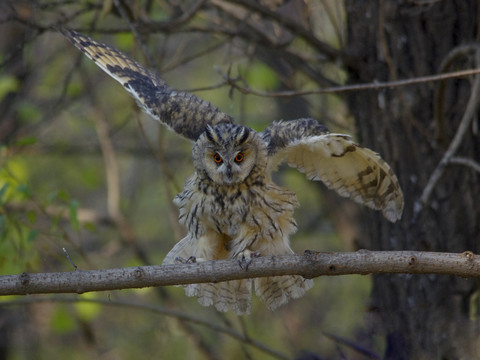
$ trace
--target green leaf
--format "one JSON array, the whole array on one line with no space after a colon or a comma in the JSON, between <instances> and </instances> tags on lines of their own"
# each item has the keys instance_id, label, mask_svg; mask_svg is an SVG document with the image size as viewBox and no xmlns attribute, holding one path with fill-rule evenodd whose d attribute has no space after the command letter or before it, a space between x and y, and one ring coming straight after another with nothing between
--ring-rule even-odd
<instances>
[{"instance_id":1,"label":"green leaf","mask_svg":"<svg viewBox=\"0 0 480 360\"><path fill-rule=\"evenodd\" d=\"M67 202L70 201L70 196L68 192L64 190L59 190L57 194L58 198L62 200Z\"/></svg>"},{"instance_id":2,"label":"green leaf","mask_svg":"<svg viewBox=\"0 0 480 360\"><path fill-rule=\"evenodd\" d=\"M478 320L480 317L480 294L478 290L471 295L469 300L470 304L469 309L469 314L470 320Z\"/></svg>"},{"instance_id":3,"label":"green leaf","mask_svg":"<svg viewBox=\"0 0 480 360\"><path fill-rule=\"evenodd\" d=\"M30 137L24 137L17 140L16 139L15 145L20 146L26 146L35 144L37 142L37 138L33 136L28 136Z\"/></svg>"},{"instance_id":4,"label":"green leaf","mask_svg":"<svg viewBox=\"0 0 480 360\"><path fill-rule=\"evenodd\" d=\"M39 233L40 232L36 229L30 229L26 240L28 241L26 242L32 242L38 237Z\"/></svg>"},{"instance_id":5,"label":"green leaf","mask_svg":"<svg viewBox=\"0 0 480 360\"><path fill-rule=\"evenodd\" d=\"M69 202L70 200L70 195L64 190L60 190L55 190L49 193L47 197L47 204L51 204L58 200L63 200L61 201Z\"/></svg>"},{"instance_id":6,"label":"green leaf","mask_svg":"<svg viewBox=\"0 0 480 360\"><path fill-rule=\"evenodd\" d=\"M16 189L18 192L26 197L30 197L31 193L30 188L25 184L19 184Z\"/></svg>"},{"instance_id":7,"label":"green leaf","mask_svg":"<svg viewBox=\"0 0 480 360\"><path fill-rule=\"evenodd\" d=\"M58 224L60 221L61 217L59 216L55 216L51 218L50 227L50 231L55 232L58 228Z\"/></svg>"},{"instance_id":8,"label":"green leaf","mask_svg":"<svg viewBox=\"0 0 480 360\"><path fill-rule=\"evenodd\" d=\"M50 325L53 331L59 334L63 334L71 332L76 329L76 323L72 316L67 312L63 306L56 306L56 310L51 319Z\"/></svg>"},{"instance_id":9,"label":"green leaf","mask_svg":"<svg viewBox=\"0 0 480 360\"><path fill-rule=\"evenodd\" d=\"M6 235L7 231L6 224L6 217L2 215L0 215L0 240L2 240Z\"/></svg>"},{"instance_id":10,"label":"green leaf","mask_svg":"<svg viewBox=\"0 0 480 360\"><path fill-rule=\"evenodd\" d=\"M271 68L264 64L260 63L256 63L249 67L245 77L247 82L252 88L261 89L271 90L275 88L278 84L278 78L275 72Z\"/></svg>"},{"instance_id":11,"label":"green leaf","mask_svg":"<svg viewBox=\"0 0 480 360\"><path fill-rule=\"evenodd\" d=\"M87 321L91 321L95 318L101 313L102 305L98 303L88 302L84 302L80 301L74 304L74 306L80 319ZM86 293L79 296L79 300L84 299L95 299L96 294L92 293Z\"/></svg>"},{"instance_id":12,"label":"green leaf","mask_svg":"<svg viewBox=\"0 0 480 360\"><path fill-rule=\"evenodd\" d=\"M122 50L127 50L125 51L131 50L134 45L134 37L129 33L120 33L115 36L115 42L117 47Z\"/></svg>"},{"instance_id":13,"label":"green leaf","mask_svg":"<svg viewBox=\"0 0 480 360\"><path fill-rule=\"evenodd\" d=\"M4 98L8 93L15 92L18 90L20 83L18 78L17 78L13 75L8 75L10 76L6 76L0 77L0 99Z\"/></svg>"},{"instance_id":14,"label":"green leaf","mask_svg":"<svg viewBox=\"0 0 480 360\"><path fill-rule=\"evenodd\" d=\"M68 88L67 89L67 95L70 97L76 97L82 95L85 90L83 87L81 82L72 80L69 84Z\"/></svg>"},{"instance_id":15,"label":"green leaf","mask_svg":"<svg viewBox=\"0 0 480 360\"><path fill-rule=\"evenodd\" d=\"M27 218L31 224L34 224L36 221L37 217L37 213L35 211L31 210L29 211L28 211L26 215L27 215Z\"/></svg>"},{"instance_id":16,"label":"green leaf","mask_svg":"<svg viewBox=\"0 0 480 360\"><path fill-rule=\"evenodd\" d=\"M91 222L85 222L83 225L84 229L85 229L93 233L95 233L97 232L97 228L95 224Z\"/></svg>"},{"instance_id":17,"label":"green leaf","mask_svg":"<svg viewBox=\"0 0 480 360\"><path fill-rule=\"evenodd\" d=\"M31 103L21 103L21 104L18 108L18 116L21 120L22 122L27 123L35 123L41 118L42 114L43 113L41 108Z\"/></svg>"},{"instance_id":18,"label":"green leaf","mask_svg":"<svg viewBox=\"0 0 480 360\"><path fill-rule=\"evenodd\" d=\"M6 183L1 187L0 192L0 205L4 203L3 198L6 192L8 187L10 186L8 185L10 184Z\"/></svg>"}]
</instances>

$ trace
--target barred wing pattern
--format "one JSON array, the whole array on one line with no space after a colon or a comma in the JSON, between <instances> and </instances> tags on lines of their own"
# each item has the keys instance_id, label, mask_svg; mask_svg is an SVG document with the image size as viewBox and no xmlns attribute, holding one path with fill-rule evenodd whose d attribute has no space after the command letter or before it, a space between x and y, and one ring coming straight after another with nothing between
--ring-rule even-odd
<instances>
[{"instance_id":1,"label":"barred wing pattern","mask_svg":"<svg viewBox=\"0 0 480 360\"><path fill-rule=\"evenodd\" d=\"M307 178L311 180L322 181L329 188L341 195L373 209L380 210L389 221L395 222L401 218L404 205L403 195L398 180L390 166L376 153L355 143L348 135L331 133L323 126L316 124L316 120L308 119L301 119L294 121L273 123L264 133L264 139L269 142L269 154L271 158L270 172L274 170L280 163L287 162L289 166L293 167L306 174Z\"/></svg>"},{"instance_id":2,"label":"barred wing pattern","mask_svg":"<svg viewBox=\"0 0 480 360\"><path fill-rule=\"evenodd\" d=\"M177 133L191 140L195 141L200 134L204 132L206 125L215 125L222 122L233 123L233 118L222 112L210 103L199 98L194 95L171 88L158 76L117 50L105 44L93 40L72 30L61 29L62 34L67 38L80 50L110 76L116 80L134 97L141 108L152 117L166 125Z\"/></svg>"}]
</instances>

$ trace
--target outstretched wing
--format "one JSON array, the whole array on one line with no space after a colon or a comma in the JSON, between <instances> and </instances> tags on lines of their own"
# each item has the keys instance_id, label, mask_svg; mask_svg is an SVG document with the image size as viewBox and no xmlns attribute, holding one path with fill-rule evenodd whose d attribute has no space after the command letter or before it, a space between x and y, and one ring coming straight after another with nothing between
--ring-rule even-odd
<instances>
[{"instance_id":1,"label":"outstretched wing","mask_svg":"<svg viewBox=\"0 0 480 360\"><path fill-rule=\"evenodd\" d=\"M234 119L208 102L188 93L174 90L155 74L117 50L102 43L95 41L88 37L68 29L61 29L62 34L66 37L79 49L103 70L121 84L137 101L140 107L144 109L149 115L165 124L179 134L195 141L208 125L213 125L223 122L233 123Z\"/></svg>"},{"instance_id":2,"label":"outstretched wing","mask_svg":"<svg viewBox=\"0 0 480 360\"><path fill-rule=\"evenodd\" d=\"M268 146L269 154L271 158L269 171L275 170L281 162L286 161L291 166L306 174L307 178L324 182L328 188L336 191L339 195L350 198L359 203L374 209L382 210L383 214L389 221L394 222L401 218L404 204L403 195L398 180L390 166L376 153L355 143L348 135L329 133L326 127L322 126L312 119L302 119L286 122L276 122L269 126L262 135Z\"/></svg>"}]
</instances>

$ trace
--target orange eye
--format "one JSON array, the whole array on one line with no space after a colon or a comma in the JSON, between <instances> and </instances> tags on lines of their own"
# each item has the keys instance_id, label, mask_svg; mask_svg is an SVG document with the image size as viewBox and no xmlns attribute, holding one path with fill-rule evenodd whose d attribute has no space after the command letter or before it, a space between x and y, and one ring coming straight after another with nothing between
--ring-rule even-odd
<instances>
[{"instance_id":1,"label":"orange eye","mask_svg":"<svg viewBox=\"0 0 480 360\"><path fill-rule=\"evenodd\" d=\"M215 162L218 164L224 163L223 162L223 160L221 156L217 153L213 156Z\"/></svg>"},{"instance_id":2,"label":"orange eye","mask_svg":"<svg viewBox=\"0 0 480 360\"><path fill-rule=\"evenodd\" d=\"M235 157L235 162L239 163L243 161L244 159L244 154L241 152L239 152Z\"/></svg>"}]
</instances>

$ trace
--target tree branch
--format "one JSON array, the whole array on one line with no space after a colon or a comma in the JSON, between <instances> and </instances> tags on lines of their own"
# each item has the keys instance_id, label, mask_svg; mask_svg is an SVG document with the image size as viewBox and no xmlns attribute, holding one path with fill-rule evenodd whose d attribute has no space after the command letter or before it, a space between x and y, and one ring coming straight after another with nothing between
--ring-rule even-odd
<instances>
[{"instance_id":1,"label":"tree branch","mask_svg":"<svg viewBox=\"0 0 480 360\"><path fill-rule=\"evenodd\" d=\"M276 97L287 98L295 96L302 96L315 94L336 93L341 93L357 91L384 89L393 89L393 88L419 84L428 82L441 81L448 79L465 77L480 74L480 68L462 70L439 74L415 77L401 80L381 82L377 81L371 83L348 85L344 85L321 88L307 90L291 91L264 91L254 89L239 83L238 79L231 78L230 76L219 71L223 79L222 83L215 85L217 87L227 85L238 90L244 94L250 94L262 97Z\"/></svg>"},{"instance_id":2,"label":"tree branch","mask_svg":"<svg viewBox=\"0 0 480 360\"><path fill-rule=\"evenodd\" d=\"M269 256L255 258L247 271L242 270L235 260L223 260L186 264L147 266L100 270L47 273L24 273L20 275L8 275L0 276L0 295L17 295L55 293L78 293L148 287L224 281L230 280L285 275L301 275L307 278L312 278L324 275L335 275L384 273L432 274L454 275L464 277L480 277L480 255L474 255L470 250L460 254L410 251L373 251L362 250L355 252L323 253L308 251L303 255Z\"/></svg>"}]
</instances>

